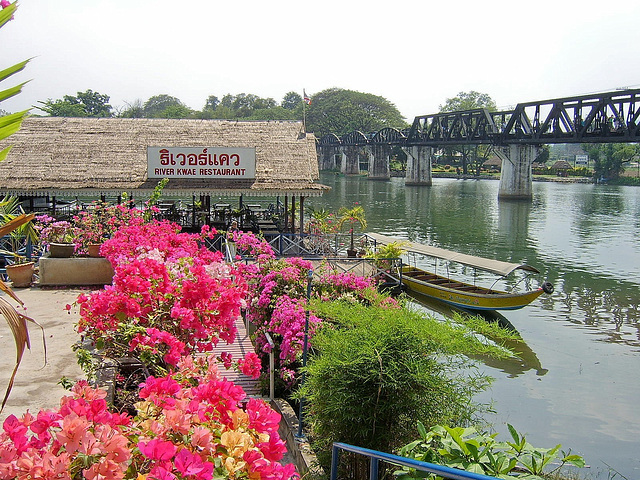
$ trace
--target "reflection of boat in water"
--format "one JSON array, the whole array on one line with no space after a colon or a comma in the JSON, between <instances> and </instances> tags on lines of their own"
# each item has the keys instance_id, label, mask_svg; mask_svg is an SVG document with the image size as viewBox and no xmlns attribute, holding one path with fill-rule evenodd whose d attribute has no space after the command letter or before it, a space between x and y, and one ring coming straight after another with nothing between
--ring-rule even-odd
<instances>
[{"instance_id":1,"label":"reflection of boat in water","mask_svg":"<svg viewBox=\"0 0 640 480\"><path fill-rule=\"evenodd\" d=\"M479 316L487 322L496 322L502 327L517 335L513 339L506 338L496 339L484 334L488 340L503 346L512 352L514 356L503 358L497 358L489 356L475 356L474 358L480 361L487 366L501 371L511 377L516 377L530 370L534 370L537 376L543 376L549 371L544 368L536 354L522 338L517 330L505 316L496 311L478 311L474 312L464 309L460 309L425 296L409 292L409 296L414 299L416 304L433 314L442 319L455 319L456 313L462 316Z\"/></svg>"},{"instance_id":2,"label":"reflection of boat in water","mask_svg":"<svg viewBox=\"0 0 640 480\"><path fill-rule=\"evenodd\" d=\"M457 307L476 311L509 310L519 309L531 303L543 293L553 293L553 286L548 282L544 282L538 289L520 292L513 291L509 292L468 283L423 270L414 266L403 265L399 272L389 274L402 284L411 292L416 292ZM402 240L374 233L367 234L379 244L399 243L407 251L468 266L503 277L507 276L516 270L539 273L537 269L531 266L506 262L463 254L439 248Z\"/></svg>"}]
</instances>

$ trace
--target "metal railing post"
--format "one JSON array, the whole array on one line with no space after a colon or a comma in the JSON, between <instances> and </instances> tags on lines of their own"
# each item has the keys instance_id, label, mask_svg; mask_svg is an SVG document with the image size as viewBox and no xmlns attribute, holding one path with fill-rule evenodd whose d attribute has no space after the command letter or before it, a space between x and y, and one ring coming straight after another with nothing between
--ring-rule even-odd
<instances>
[{"instance_id":1,"label":"metal railing post","mask_svg":"<svg viewBox=\"0 0 640 480\"><path fill-rule=\"evenodd\" d=\"M340 450L339 448L335 443L332 447L332 458L331 463L330 480L337 480L337 469L339 460L339 456Z\"/></svg>"},{"instance_id":2,"label":"metal railing post","mask_svg":"<svg viewBox=\"0 0 640 480\"><path fill-rule=\"evenodd\" d=\"M275 392L274 393L275 387L275 370L274 363L275 365L274 354L273 349L276 347L271 337L268 332L265 332L265 336L268 343L270 347L269 358L269 384L270 400L274 400Z\"/></svg>"},{"instance_id":3,"label":"metal railing post","mask_svg":"<svg viewBox=\"0 0 640 480\"><path fill-rule=\"evenodd\" d=\"M370 480L378 480L379 462L378 458L371 457L370 462L370 477L369 475Z\"/></svg>"}]
</instances>

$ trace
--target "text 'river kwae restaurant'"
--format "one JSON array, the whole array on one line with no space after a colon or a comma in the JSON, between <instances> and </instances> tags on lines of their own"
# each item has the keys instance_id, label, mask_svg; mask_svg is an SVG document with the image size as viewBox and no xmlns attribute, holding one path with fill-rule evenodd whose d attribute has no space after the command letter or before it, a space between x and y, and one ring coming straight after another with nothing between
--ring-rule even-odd
<instances>
[{"instance_id":1,"label":"text 'river kwae restaurant'","mask_svg":"<svg viewBox=\"0 0 640 480\"><path fill-rule=\"evenodd\" d=\"M161 179L169 178L162 195L169 197L190 197L204 199L206 206L220 197L266 196L302 199L320 195L329 188L314 182L319 178L315 139L314 135L305 133L302 122L286 121L246 121L171 119L73 118L45 117L30 117L24 121L21 129L2 143L0 148L13 145L7 159L0 163L0 195L14 195L28 199L85 198L102 199L126 194L131 199L147 199Z\"/></svg>"}]
</instances>

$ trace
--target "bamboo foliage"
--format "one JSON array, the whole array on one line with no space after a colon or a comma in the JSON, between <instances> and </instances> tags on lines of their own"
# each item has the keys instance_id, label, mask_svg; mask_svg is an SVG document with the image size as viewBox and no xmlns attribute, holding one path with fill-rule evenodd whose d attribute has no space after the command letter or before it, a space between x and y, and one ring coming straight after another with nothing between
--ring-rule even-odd
<instances>
[{"instance_id":1,"label":"bamboo foliage","mask_svg":"<svg viewBox=\"0 0 640 480\"><path fill-rule=\"evenodd\" d=\"M29 109L19 112L4 116L0 118L0 141L15 133L19 130L23 120L29 111ZM24 69L29 60L25 60L0 71L0 82L21 71ZM17 4L13 3L0 11L0 27L4 26L7 22L11 20L17 8ZM26 82L23 82L17 85L0 90L0 102L20 93ZM4 160L11 149L10 145L0 151L0 162Z\"/></svg>"}]
</instances>

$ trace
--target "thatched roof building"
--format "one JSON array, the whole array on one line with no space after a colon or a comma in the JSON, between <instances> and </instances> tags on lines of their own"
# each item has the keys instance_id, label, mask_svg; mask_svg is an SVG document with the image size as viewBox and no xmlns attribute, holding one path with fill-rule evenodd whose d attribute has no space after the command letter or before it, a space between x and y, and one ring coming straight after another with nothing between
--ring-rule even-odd
<instances>
[{"instance_id":1,"label":"thatched roof building","mask_svg":"<svg viewBox=\"0 0 640 480\"><path fill-rule=\"evenodd\" d=\"M164 175L170 179L162 194L176 196L204 195L209 196L271 195L319 196L329 188L313 182L319 178L314 135L304 133L301 122L276 121L244 122L215 120L32 117L25 120L20 131L0 144L0 149L8 145L14 145L7 159L0 163L0 195L41 196L111 196L126 192L136 197L148 195ZM202 178L175 178L164 173L175 173L172 169L160 170L162 176L151 179L148 173L147 147L173 148L178 147L197 147L201 153L206 147L211 151L225 148L255 151L255 174L248 178L225 178L215 173L221 170L210 169L214 175Z\"/></svg>"},{"instance_id":2,"label":"thatched roof building","mask_svg":"<svg viewBox=\"0 0 640 480\"><path fill-rule=\"evenodd\" d=\"M551 169L554 170L569 170L573 168L569 162L565 160L558 160L552 165Z\"/></svg>"}]
</instances>

